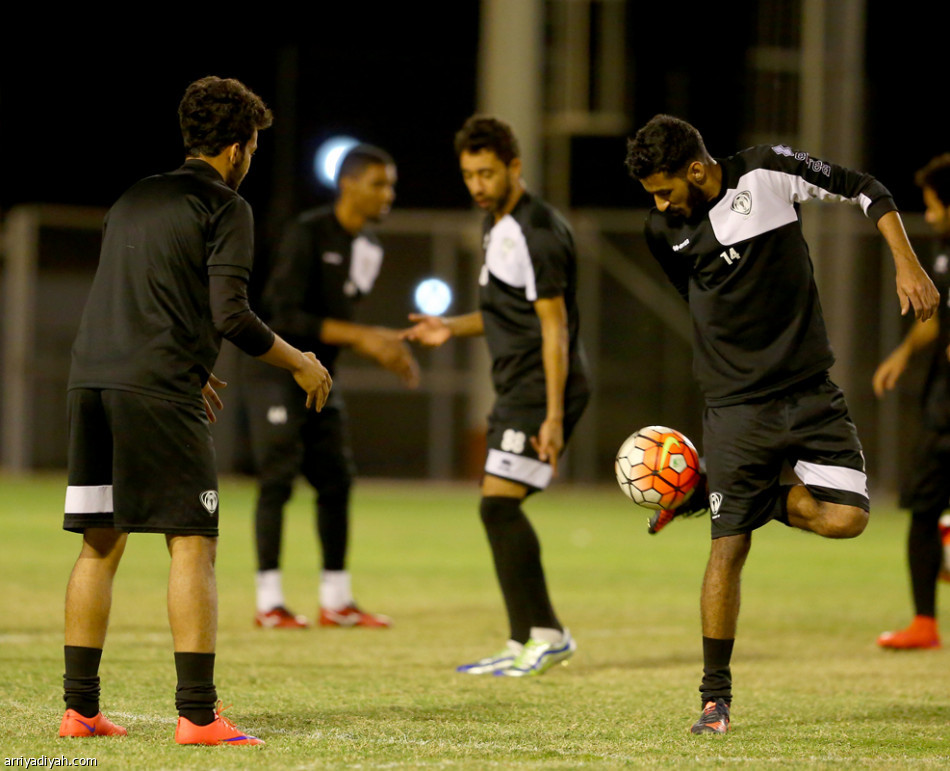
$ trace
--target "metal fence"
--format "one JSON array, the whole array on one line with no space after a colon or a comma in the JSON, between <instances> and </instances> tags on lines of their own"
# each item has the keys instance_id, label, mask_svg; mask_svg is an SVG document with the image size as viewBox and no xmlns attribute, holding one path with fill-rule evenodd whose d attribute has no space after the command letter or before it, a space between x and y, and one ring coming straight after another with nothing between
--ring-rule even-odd
<instances>
[{"instance_id":1,"label":"metal fence","mask_svg":"<svg viewBox=\"0 0 950 771\"><path fill-rule=\"evenodd\" d=\"M658 423L677 426L701 445L702 400L691 377L690 324L687 311L649 255L641 234L645 211L569 211L579 247L579 297L581 333L593 374L594 392L590 406L577 429L564 464L564 479L599 482L611 478L614 453L624 438L639 426ZM0 404L3 467L10 471L65 466L65 390L70 348L97 260L102 211L37 205L9 211L3 226L2 386ZM492 402L487 357L483 340L454 340L439 349L418 351L424 379L418 391L407 391L395 377L345 351L335 380L349 407L356 463L363 476L461 478L477 475L484 453L484 419ZM827 216L821 204L806 208L810 244L814 246L816 273L839 362L832 373L844 386L865 446L873 487L889 492L897 485L911 437L920 368L910 373L897 395L878 403L871 394L870 378L877 361L898 342L909 320L900 318L893 284L893 265L873 227L856 212ZM480 262L480 217L472 212L396 211L379 230L387 251L384 266L373 292L362 303L359 321L395 327L406 326L415 286L424 277L438 276L452 286L455 297L449 315L474 310ZM221 470L247 469L237 350L226 344L216 370L232 383L215 433ZM927 235L921 217L911 216L905 220L913 238ZM847 242L848 259L837 259Z\"/></svg>"}]
</instances>

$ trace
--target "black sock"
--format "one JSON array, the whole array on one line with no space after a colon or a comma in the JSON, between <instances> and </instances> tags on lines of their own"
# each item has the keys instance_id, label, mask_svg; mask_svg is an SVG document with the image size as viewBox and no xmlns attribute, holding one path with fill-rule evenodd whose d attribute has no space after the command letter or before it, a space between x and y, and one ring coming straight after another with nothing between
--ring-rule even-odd
<instances>
[{"instance_id":1,"label":"black sock","mask_svg":"<svg viewBox=\"0 0 950 771\"><path fill-rule=\"evenodd\" d=\"M178 680L175 702L179 715L200 726L207 725L214 721L217 696L214 681L214 673L215 653L206 653L175 652L174 656Z\"/></svg>"},{"instance_id":2,"label":"black sock","mask_svg":"<svg viewBox=\"0 0 950 771\"><path fill-rule=\"evenodd\" d=\"M332 571L344 571L345 567L348 536L348 514L349 486L337 486L336 488L320 490L317 508L317 533L321 545L323 570Z\"/></svg>"},{"instance_id":3,"label":"black sock","mask_svg":"<svg viewBox=\"0 0 950 771\"><path fill-rule=\"evenodd\" d=\"M531 627L562 629L550 602L540 555L540 544L533 528L521 509L521 500L509 497L489 496L481 499L480 512L492 551L497 576L501 587L509 618L511 639L524 643L529 639Z\"/></svg>"},{"instance_id":4,"label":"black sock","mask_svg":"<svg viewBox=\"0 0 950 771\"><path fill-rule=\"evenodd\" d=\"M729 705L732 699L731 684L732 686L730 663L735 640L710 638L703 636L704 674L700 689L703 703L721 698Z\"/></svg>"},{"instance_id":5,"label":"black sock","mask_svg":"<svg viewBox=\"0 0 950 771\"><path fill-rule=\"evenodd\" d=\"M943 557L943 549L938 527L939 519L942 512L942 508L932 510L912 511L907 546L907 556L911 579L911 585L916 615L936 616L936 586Z\"/></svg>"},{"instance_id":6,"label":"black sock","mask_svg":"<svg viewBox=\"0 0 950 771\"><path fill-rule=\"evenodd\" d=\"M64 699L67 709L72 709L88 719L94 717L99 713L100 681L98 673L103 649L65 645L64 650L65 667L64 682Z\"/></svg>"}]
</instances>

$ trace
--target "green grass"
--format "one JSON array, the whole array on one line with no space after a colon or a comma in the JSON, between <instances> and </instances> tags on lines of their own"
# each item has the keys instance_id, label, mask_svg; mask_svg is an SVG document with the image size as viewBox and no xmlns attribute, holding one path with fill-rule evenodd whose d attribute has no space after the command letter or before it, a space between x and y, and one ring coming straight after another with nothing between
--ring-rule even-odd
<instances>
[{"instance_id":1,"label":"green grass","mask_svg":"<svg viewBox=\"0 0 950 771\"><path fill-rule=\"evenodd\" d=\"M253 557L250 512L254 489L244 480L225 479L221 486L222 532L219 554L220 625L216 684L238 726L267 740L263 748L181 748L174 745L174 668L165 612L166 554L161 536L133 535L116 581L112 622L102 666L104 712L131 730L127 739L60 740L63 592L80 540L60 529L64 480L57 475L0 479L3 601L0 617L0 756L97 757L99 768L172 769L446 768L776 767L837 768L948 767L950 761L950 660L944 651L889 653L875 647L876 634L910 620L903 552L905 516L880 506L866 534L852 542L830 542L773 525L757 532L745 574L740 632L734 659L735 696L733 730L726 738L690 737L686 729L698 714L701 667L698 592L708 547L708 522L679 521L657 538L645 534L645 518L614 489L557 487L526 505L542 540L549 581L559 614L580 644L572 663L531 681L457 676L453 666L496 650L507 632L478 516L476 486L363 482L354 495L351 566L357 596L364 605L395 617L393 630L262 631L253 627ZM297 612L314 614L317 565L308 492L300 488L288 513L284 563L287 600Z\"/></svg>"}]
</instances>

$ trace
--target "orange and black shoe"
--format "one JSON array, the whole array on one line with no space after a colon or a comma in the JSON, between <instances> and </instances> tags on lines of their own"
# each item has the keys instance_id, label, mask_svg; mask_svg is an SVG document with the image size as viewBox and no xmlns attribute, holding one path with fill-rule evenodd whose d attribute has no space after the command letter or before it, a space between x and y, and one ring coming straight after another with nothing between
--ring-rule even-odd
<instances>
[{"instance_id":1,"label":"orange and black shoe","mask_svg":"<svg viewBox=\"0 0 950 771\"><path fill-rule=\"evenodd\" d=\"M908 650L913 649L937 649L941 647L941 642L938 630L936 619L930 616L916 615L907 628L897 631L889 631L880 635L877 641L878 645L884 648Z\"/></svg>"},{"instance_id":2,"label":"orange and black shoe","mask_svg":"<svg viewBox=\"0 0 950 771\"><path fill-rule=\"evenodd\" d=\"M709 500L708 485L704 462L701 459L701 467L700 478L692 495L684 502L674 509L662 509L654 511L648 522L648 533L652 535L657 533L670 523L674 518L700 516L709 513Z\"/></svg>"},{"instance_id":3,"label":"orange and black shoe","mask_svg":"<svg viewBox=\"0 0 950 771\"><path fill-rule=\"evenodd\" d=\"M62 719L59 733L59 737L82 738L96 736L127 736L127 728L116 725L109 720L100 712L92 718L88 718L73 709L67 709Z\"/></svg>"},{"instance_id":4,"label":"orange and black shoe","mask_svg":"<svg viewBox=\"0 0 950 771\"><path fill-rule=\"evenodd\" d=\"M305 616L294 614L281 605L268 611L258 611L255 617L255 625L259 627L277 629L304 629L310 627L310 622Z\"/></svg>"},{"instance_id":5,"label":"orange and black shoe","mask_svg":"<svg viewBox=\"0 0 950 771\"><path fill-rule=\"evenodd\" d=\"M255 737L247 735L240 730L228 719L222 715L226 709L219 700L215 713L215 719L210 724L202 726L197 725L185 717L179 716L175 734L175 740L178 744L187 745L264 745L264 741Z\"/></svg>"},{"instance_id":6,"label":"orange and black shoe","mask_svg":"<svg viewBox=\"0 0 950 771\"><path fill-rule=\"evenodd\" d=\"M706 702L699 720L693 724L690 730L691 734L709 734L724 735L729 730L730 722L730 706L724 699L720 698L715 700L710 700Z\"/></svg>"},{"instance_id":7,"label":"orange and black shoe","mask_svg":"<svg viewBox=\"0 0 950 771\"><path fill-rule=\"evenodd\" d=\"M353 602L343 608L335 610L324 607L320 609L319 622L320 626L341 627L386 628L392 627L392 619L385 615L366 612L361 609Z\"/></svg>"}]
</instances>

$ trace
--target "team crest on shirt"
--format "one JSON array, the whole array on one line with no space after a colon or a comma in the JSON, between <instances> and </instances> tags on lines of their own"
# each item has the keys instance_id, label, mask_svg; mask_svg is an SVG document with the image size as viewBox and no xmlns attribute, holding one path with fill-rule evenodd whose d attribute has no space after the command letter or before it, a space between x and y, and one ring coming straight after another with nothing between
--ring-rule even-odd
<instances>
[{"instance_id":1,"label":"team crest on shirt","mask_svg":"<svg viewBox=\"0 0 950 771\"><path fill-rule=\"evenodd\" d=\"M743 215L749 215L752 210L752 199L751 192L747 191L743 191L736 194L731 206L731 209L736 212Z\"/></svg>"},{"instance_id":2,"label":"team crest on shirt","mask_svg":"<svg viewBox=\"0 0 950 771\"><path fill-rule=\"evenodd\" d=\"M934 271L937 273L945 273L948 271L948 267L950 263L950 257L946 254L941 254L936 257L934 264Z\"/></svg>"},{"instance_id":3,"label":"team crest on shirt","mask_svg":"<svg viewBox=\"0 0 950 771\"><path fill-rule=\"evenodd\" d=\"M711 513L711 519L716 519L719 515L719 511L722 501L722 493L714 492L709 494L709 502Z\"/></svg>"},{"instance_id":4,"label":"team crest on shirt","mask_svg":"<svg viewBox=\"0 0 950 771\"><path fill-rule=\"evenodd\" d=\"M203 507L207 510L210 515L214 515L217 511L218 507L218 494L216 490L208 490L203 492L199 495L199 499Z\"/></svg>"}]
</instances>

